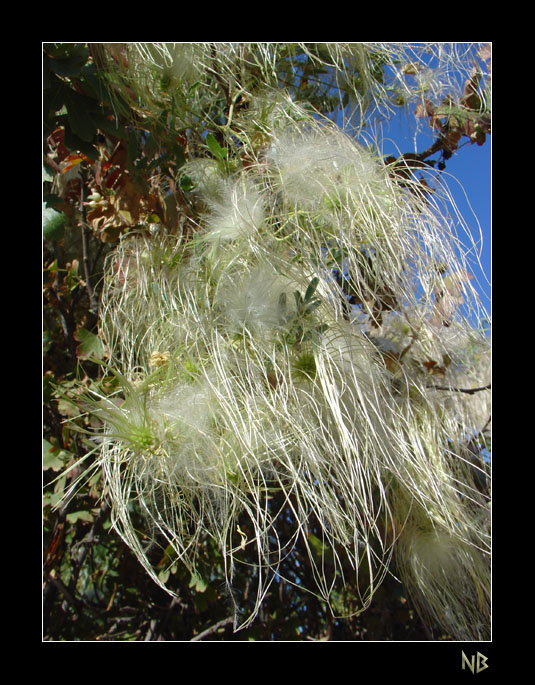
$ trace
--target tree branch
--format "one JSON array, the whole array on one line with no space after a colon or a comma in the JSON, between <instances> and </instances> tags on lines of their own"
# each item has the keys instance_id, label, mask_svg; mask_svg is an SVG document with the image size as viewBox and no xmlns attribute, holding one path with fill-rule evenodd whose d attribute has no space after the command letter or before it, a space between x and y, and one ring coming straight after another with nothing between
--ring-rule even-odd
<instances>
[{"instance_id":1,"label":"tree branch","mask_svg":"<svg viewBox=\"0 0 535 685\"><path fill-rule=\"evenodd\" d=\"M488 385L475 388L458 388L450 386L435 386L437 385L426 386L430 389L443 390L448 391L459 392L469 394L473 394L485 390L491 390L491 384L489 383Z\"/></svg>"},{"instance_id":2,"label":"tree branch","mask_svg":"<svg viewBox=\"0 0 535 685\"><path fill-rule=\"evenodd\" d=\"M415 167L417 168L423 166L423 162L429 157L444 149L444 138L441 134L430 147L419 153L405 153L399 158L398 163L401 164L401 160L409 167Z\"/></svg>"}]
</instances>

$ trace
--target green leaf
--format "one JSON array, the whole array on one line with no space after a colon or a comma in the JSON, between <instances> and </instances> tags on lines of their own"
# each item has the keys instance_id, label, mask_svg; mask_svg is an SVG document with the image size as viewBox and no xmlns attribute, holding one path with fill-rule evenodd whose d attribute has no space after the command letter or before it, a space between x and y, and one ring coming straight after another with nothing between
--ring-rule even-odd
<instances>
[{"instance_id":1,"label":"green leaf","mask_svg":"<svg viewBox=\"0 0 535 685\"><path fill-rule=\"evenodd\" d=\"M43 393L42 397L45 404L50 400L54 391L54 378L51 372L46 372L43 377ZM44 331L43 336L43 345L46 349L47 345L51 344L51 340L47 331Z\"/></svg>"},{"instance_id":2,"label":"green leaf","mask_svg":"<svg viewBox=\"0 0 535 685\"><path fill-rule=\"evenodd\" d=\"M306 308L306 313L309 314L313 312L321 303L321 300L317 299L315 299L308 304Z\"/></svg>"},{"instance_id":3,"label":"green leaf","mask_svg":"<svg viewBox=\"0 0 535 685\"><path fill-rule=\"evenodd\" d=\"M192 572L191 578L189 583L189 587L195 589L196 592L204 593L207 588L207 583L198 575Z\"/></svg>"},{"instance_id":4,"label":"green leaf","mask_svg":"<svg viewBox=\"0 0 535 685\"><path fill-rule=\"evenodd\" d=\"M43 95L43 110L46 115L58 113L64 106L66 96L70 90L66 84L53 74L51 74L49 80L49 87L44 90Z\"/></svg>"},{"instance_id":5,"label":"green leaf","mask_svg":"<svg viewBox=\"0 0 535 685\"><path fill-rule=\"evenodd\" d=\"M43 182L53 182L54 178L54 176L52 172L51 173L51 168L45 163L43 161L43 173L42 178Z\"/></svg>"},{"instance_id":6,"label":"green leaf","mask_svg":"<svg viewBox=\"0 0 535 685\"><path fill-rule=\"evenodd\" d=\"M56 74L61 77L72 78L78 76L85 62L84 56L80 57L75 55L65 59L49 59L49 68Z\"/></svg>"},{"instance_id":7,"label":"green leaf","mask_svg":"<svg viewBox=\"0 0 535 685\"><path fill-rule=\"evenodd\" d=\"M184 148L178 144L173 146L174 158L175 163L178 169L179 168L184 165L185 161L185 155Z\"/></svg>"},{"instance_id":8,"label":"green leaf","mask_svg":"<svg viewBox=\"0 0 535 685\"><path fill-rule=\"evenodd\" d=\"M50 59L50 65L53 71L62 76L68 77L77 75L89 58L89 49L85 44L77 43L46 43L43 47L45 53Z\"/></svg>"},{"instance_id":9,"label":"green leaf","mask_svg":"<svg viewBox=\"0 0 535 685\"><path fill-rule=\"evenodd\" d=\"M64 491L66 483L66 475L63 475L55 481L55 485L53 491L45 491L43 494L43 505L46 507L56 507L64 495Z\"/></svg>"},{"instance_id":10,"label":"green leaf","mask_svg":"<svg viewBox=\"0 0 535 685\"><path fill-rule=\"evenodd\" d=\"M84 360L89 358L102 359L106 356L106 348L102 340L95 334L79 326L74 337L81 343L77 347L76 354L78 359Z\"/></svg>"},{"instance_id":11,"label":"green leaf","mask_svg":"<svg viewBox=\"0 0 535 685\"><path fill-rule=\"evenodd\" d=\"M87 63L82 68L79 75L79 79L83 82L83 87L84 93L93 99L98 101L100 108L105 101L107 101L109 94L103 81L98 77L98 70L95 64L91 63Z\"/></svg>"},{"instance_id":12,"label":"green leaf","mask_svg":"<svg viewBox=\"0 0 535 685\"><path fill-rule=\"evenodd\" d=\"M206 137L206 142L209 149L213 156L218 160L223 161L227 159L228 152L226 148L222 148L219 144L212 133L208 133Z\"/></svg>"},{"instance_id":13,"label":"green leaf","mask_svg":"<svg viewBox=\"0 0 535 685\"><path fill-rule=\"evenodd\" d=\"M49 441L43 438L42 442L43 446L42 448L43 452L43 470L47 470L50 469L54 471L60 471L64 468L66 463L71 456L69 452L60 449L51 444Z\"/></svg>"},{"instance_id":14,"label":"green leaf","mask_svg":"<svg viewBox=\"0 0 535 685\"><path fill-rule=\"evenodd\" d=\"M87 143L92 141L96 133L97 129L96 125L89 112L90 108L94 107L94 102L88 98L84 97L73 91L69 91L65 96L65 102L67 109L67 115L70 126L74 134Z\"/></svg>"},{"instance_id":15,"label":"green leaf","mask_svg":"<svg viewBox=\"0 0 535 685\"><path fill-rule=\"evenodd\" d=\"M98 129L107 134L126 141L129 138L127 130L122 126L118 125L115 119L111 119L101 114L96 113L92 113L91 117Z\"/></svg>"},{"instance_id":16,"label":"green leaf","mask_svg":"<svg viewBox=\"0 0 535 685\"><path fill-rule=\"evenodd\" d=\"M164 568L166 569L161 569L158 573L158 578L161 582L165 584L168 580L170 576L170 569L168 568Z\"/></svg>"},{"instance_id":17,"label":"green leaf","mask_svg":"<svg viewBox=\"0 0 535 685\"><path fill-rule=\"evenodd\" d=\"M81 520L81 521L92 522L94 518L93 514L89 511L78 511L67 514L66 518L69 523L73 524Z\"/></svg>"},{"instance_id":18,"label":"green leaf","mask_svg":"<svg viewBox=\"0 0 535 685\"><path fill-rule=\"evenodd\" d=\"M331 548L321 541L318 537L311 533L309 533L307 537L309 543L315 555L320 558L324 561L332 562L333 558L333 553Z\"/></svg>"},{"instance_id":19,"label":"green leaf","mask_svg":"<svg viewBox=\"0 0 535 685\"><path fill-rule=\"evenodd\" d=\"M319 282L319 278L318 277L314 277L311 281L306 291L304 299L305 303L310 301L316 289Z\"/></svg>"},{"instance_id":20,"label":"green leaf","mask_svg":"<svg viewBox=\"0 0 535 685\"><path fill-rule=\"evenodd\" d=\"M56 124L64 127L64 143L68 150L74 152L81 152L91 159L96 160L98 157L98 151L92 144L83 140L72 130L68 120L68 116L61 114L56 119Z\"/></svg>"},{"instance_id":21,"label":"green leaf","mask_svg":"<svg viewBox=\"0 0 535 685\"><path fill-rule=\"evenodd\" d=\"M58 195L54 193L45 193L42 198L43 200L43 204L48 208L54 209L56 205L62 203L63 199Z\"/></svg>"},{"instance_id":22,"label":"green leaf","mask_svg":"<svg viewBox=\"0 0 535 685\"><path fill-rule=\"evenodd\" d=\"M308 533L308 541L314 552L319 556L320 556L324 553L325 547L324 545L318 537L311 533Z\"/></svg>"},{"instance_id":23,"label":"green leaf","mask_svg":"<svg viewBox=\"0 0 535 685\"><path fill-rule=\"evenodd\" d=\"M42 214L43 218L43 225L42 230L44 239L49 241L62 239L64 233L65 225L67 221L67 217L63 212L59 212L50 207L44 206Z\"/></svg>"},{"instance_id":24,"label":"green leaf","mask_svg":"<svg viewBox=\"0 0 535 685\"><path fill-rule=\"evenodd\" d=\"M141 153L135 133L133 132L130 136L128 141L127 150L127 164L129 169L133 169L134 162L137 160Z\"/></svg>"}]
</instances>

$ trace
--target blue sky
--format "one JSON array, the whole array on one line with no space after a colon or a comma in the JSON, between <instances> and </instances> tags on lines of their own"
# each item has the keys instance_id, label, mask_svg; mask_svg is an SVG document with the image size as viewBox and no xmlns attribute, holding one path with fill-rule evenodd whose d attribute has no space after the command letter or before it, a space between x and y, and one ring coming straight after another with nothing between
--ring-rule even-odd
<instances>
[{"instance_id":1,"label":"blue sky","mask_svg":"<svg viewBox=\"0 0 535 685\"><path fill-rule=\"evenodd\" d=\"M467 226L478 241L482 239L481 256L482 272L475 267L472 271L477 279L474 283L482 299L482 304L490 313L491 303L491 170L492 143L491 135L487 135L485 143L481 146L475 144L463 144L469 139L461 138L459 150L446 162L446 168L442 175ZM386 139L390 138L393 142L389 144L388 140L383 142L383 155L392 154L396 156L407 152L416 151L421 152L429 147L435 139L429 130L422 129L422 133L418 135L416 150L413 138L414 134L406 113L397 121L392 122L384 134ZM439 159L439 154L429 159Z\"/></svg>"},{"instance_id":2,"label":"blue sky","mask_svg":"<svg viewBox=\"0 0 535 685\"><path fill-rule=\"evenodd\" d=\"M446 163L444 175L455 202L469 229L478 240L482 237L481 263L483 271L474 269L474 274L477 280L476 286L480 294L484 307L490 311L491 285L491 174L492 136L487 134L486 142L481 146L467 143L468 138L464 137L460 139L460 147ZM392 145L390 150L387 142L384 146L383 153L396 155L408 152L420 152L428 148L436 138L423 119L419 119L421 130L414 145L414 130L416 122L414 115L414 106L409 106L408 110L401 112L389 122L384 131L384 136L392 139L399 149ZM439 159L439 155L434 155L431 159Z\"/></svg>"},{"instance_id":3,"label":"blue sky","mask_svg":"<svg viewBox=\"0 0 535 685\"><path fill-rule=\"evenodd\" d=\"M447 163L447 171L457 178L464 188L472 209L471 210L458 184L451 182L449 185L461 212L469 227L478 235L479 231L474 214L479 222L483 238L482 261L486 277L490 282L491 276L491 136L487 136L485 144L481 146L473 145L467 145L458 151ZM480 288L483 294L490 299L491 289L489 283L480 283ZM485 300L484 305L489 307L490 303Z\"/></svg>"}]
</instances>

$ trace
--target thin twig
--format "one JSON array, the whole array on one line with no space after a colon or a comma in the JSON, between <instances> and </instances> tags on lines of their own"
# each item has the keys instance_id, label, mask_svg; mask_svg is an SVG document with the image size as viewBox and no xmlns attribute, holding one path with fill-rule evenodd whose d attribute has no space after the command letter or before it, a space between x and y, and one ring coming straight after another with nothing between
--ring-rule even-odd
<instances>
[{"instance_id":1,"label":"thin twig","mask_svg":"<svg viewBox=\"0 0 535 685\"><path fill-rule=\"evenodd\" d=\"M233 622L233 617L228 617L223 619L200 633L192 638L190 641L200 641L207 636L216 632L221 628Z\"/></svg>"},{"instance_id":2,"label":"thin twig","mask_svg":"<svg viewBox=\"0 0 535 685\"><path fill-rule=\"evenodd\" d=\"M80 223L82 242L82 258L84 270L85 284L90 304L90 311L96 315L98 307L98 302L94 294L91 283L91 276L87 240L87 229L82 220Z\"/></svg>"},{"instance_id":3,"label":"thin twig","mask_svg":"<svg viewBox=\"0 0 535 685\"><path fill-rule=\"evenodd\" d=\"M87 232L85 216L86 215L85 202L85 174L83 174L80 195L80 202L79 209L81 218L79 224L81 229L82 247L82 259L84 271L86 289L90 304L90 311L96 316L98 308L98 302L94 295L91 283L91 272L89 260L89 254L87 240Z\"/></svg>"},{"instance_id":4,"label":"thin twig","mask_svg":"<svg viewBox=\"0 0 535 685\"><path fill-rule=\"evenodd\" d=\"M435 386L437 385L426 386L430 389L450 391L456 392L460 392L468 394L473 394L485 390L491 390L491 384L489 383L488 385L475 388L458 388L450 386Z\"/></svg>"}]
</instances>

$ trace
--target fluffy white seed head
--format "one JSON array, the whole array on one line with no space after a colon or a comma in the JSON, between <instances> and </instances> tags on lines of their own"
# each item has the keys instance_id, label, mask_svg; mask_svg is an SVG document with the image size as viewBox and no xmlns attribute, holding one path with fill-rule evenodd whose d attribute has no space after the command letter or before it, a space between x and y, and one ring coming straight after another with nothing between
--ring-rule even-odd
<instances>
[{"instance_id":1,"label":"fluffy white seed head","mask_svg":"<svg viewBox=\"0 0 535 685\"><path fill-rule=\"evenodd\" d=\"M253 334L260 334L275 330L284 328L287 319L295 309L295 303L293 295L297 285L276 271L271 263L260 263L244 271L232 272L222 278L217 294L217 303L228 318L230 329L238 332L247 331Z\"/></svg>"},{"instance_id":2,"label":"fluffy white seed head","mask_svg":"<svg viewBox=\"0 0 535 685\"><path fill-rule=\"evenodd\" d=\"M490 640L490 572L488 559L476 549L439 529L421 528L414 524L409 524L401 537L398 552L398 563L415 605L425 619L440 626L461 640L473 641Z\"/></svg>"},{"instance_id":3,"label":"fluffy white seed head","mask_svg":"<svg viewBox=\"0 0 535 685\"><path fill-rule=\"evenodd\" d=\"M206 197L209 208L205 221L206 232L204 236L209 243L223 243L237 240L246 239L261 228L265 219L265 211L261 195L250 181L246 178L240 178L226 182L220 196L215 198Z\"/></svg>"}]
</instances>

